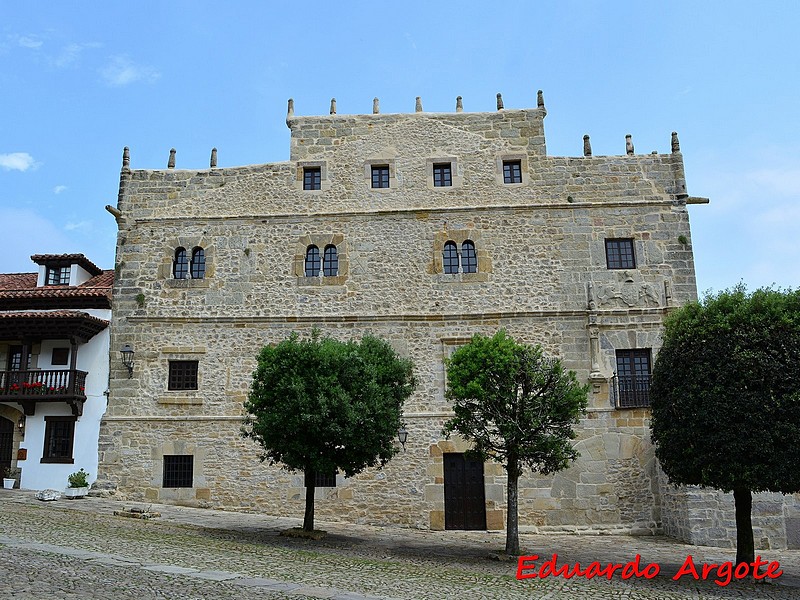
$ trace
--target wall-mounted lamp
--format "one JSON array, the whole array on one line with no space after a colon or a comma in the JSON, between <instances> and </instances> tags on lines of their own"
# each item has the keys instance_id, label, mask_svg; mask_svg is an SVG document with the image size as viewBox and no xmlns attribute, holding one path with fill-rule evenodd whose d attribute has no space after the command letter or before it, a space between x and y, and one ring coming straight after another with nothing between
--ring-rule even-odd
<instances>
[{"instance_id":1,"label":"wall-mounted lamp","mask_svg":"<svg viewBox=\"0 0 800 600\"><path fill-rule=\"evenodd\" d=\"M408 436L408 432L403 425L401 427L398 431L398 439L400 442L402 446L404 451L405 451L405 443L407 442Z\"/></svg>"},{"instance_id":2,"label":"wall-mounted lamp","mask_svg":"<svg viewBox=\"0 0 800 600\"><path fill-rule=\"evenodd\" d=\"M23 415L18 419L17 424L17 428L20 434L20 435L24 435L26 423L26 417Z\"/></svg>"},{"instance_id":3,"label":"wall-mounted lamp","mask_svg":"<svg viewBox=\"0 0 800 600\"><path fill-rule=\"evenodd\" d=\"M125 344L120 351L121 356L123 365L128 369L129 375L131 379L134 366L134 350L129 344Z\"/></svg>"}]
</instances>

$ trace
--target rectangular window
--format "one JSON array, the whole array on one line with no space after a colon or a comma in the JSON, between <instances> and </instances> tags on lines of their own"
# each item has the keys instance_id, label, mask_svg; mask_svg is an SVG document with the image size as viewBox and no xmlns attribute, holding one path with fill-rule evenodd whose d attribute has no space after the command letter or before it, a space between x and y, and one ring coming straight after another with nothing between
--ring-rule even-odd
<instances>
[{"instance_id":1,"label":"rectangular window","mask_svg":"<svg viewBox=\"0 0 800 600\"><path fill-rule=\"evenodd\" d=\"M451 163L433 164L433 182L435 187L447 187L452 186L451 167Z\"/></svg>"},{"instance_id":2,"label":"rectangular window","mask_svg":"<svg viewBox=\"0 0 800 600\"><path fill-rule=\"evenodd\" d=\"M620 408L650 407L649 393L651 373L650 363L651 349L616 350L616 380L617 400L616 405Z\"/></svg>"},{"instance_id":3,"label":"rectangular window","mask_svg":"<svg viewBox=\"0 0 800 600\"><path fill-rule=\"evenodd\" d=\"M69 352L69 348L53 348L52 353L51 364L55 366L66 365L68 364Z\"/></svg>"},{"instance_id":4,"label":"rectangular window","mask_svg":"<svg viewBox=\"0 0 800 600\"><path fill-rule=\"evenodd\" d=\"M509 161L503 161L503 176L505 184L509 184L522 183L521 165L521 161L517 160L511 160Z\"/></svg>"},{"instance_id":5,"label":"rectangular window","mask_svg":"<svg viewBox=\"0 0 800 600\"><path fill-rule=\"evenodd\" d=\"M321 190L321 167L304 167L303 172L303 190Z\"/></svg>"},{"instance_id":6,"label":"rectangular window","mask_svg":"<svg viewBox=\"0 0 800 600\"><path fill-rule=\"evenodd\" d=\"M169 367L168 390L194 390L198 389L198 361L184 361L169 361Z\"/></svg>"},{"instance_id":7,"label":"rectangular window","mask_svg":"<svg viewBox=\"0 0 800 600\"><path fill-rule=\"evenodd\" d=\"M45 416L45 431L43 455L41 461L43 463L61 463L74 464L73 455L74 430L76 417L68 416Z\"/></svg>"},{"instance_id":8,"label":"rectangular window","mask_svg":"<svg viewBox=\"0 0 800 600\"><path fill-rule=\"evenodd\" d=\"M371 188L389 188L389 165L378 166L374 165L371 168Z\"/></svg>"},{"instance_id":9,"label":"rectangular window","mask_svg":"<svg viewBox=\"0 0 800 600\"><path fill-rule=\"evenodd\" d=\"M606 239L605 242L607 265L607 269L632 269L636 268L633 239Z\"/></svg>"},{"instance_id":10,"label":"rectangular window","mask_svg":"<svg viewBox=\"0 0 800 600\"><path fill-rule=\"evenodd\" d=\"M193 455L163 455L163 477L162 488L189 488L193 487Z\"/></svg>"},{"instance_id":11,"label":"rectangular window","mask_svg":"<svg viewBox=\"0 0 800 600\"><path fill-rule=\"evenodd\" d=\"M69 285L70 275L70 266L66 266L62 267L46 267L46 285Z\"/></svg>"},{"instance_id":12,"label":"rectangular window","mask_svg":"<svg viewBox=\"0 0 800 600\"><path fill-rule=\"evenodd\" d=\"M329 472L325 473L314 472L314 487L336 487L336 471L335 469ZM304 474L304 482L307 488L309 484L309 474Z\"/></svg>"}]
</instances>

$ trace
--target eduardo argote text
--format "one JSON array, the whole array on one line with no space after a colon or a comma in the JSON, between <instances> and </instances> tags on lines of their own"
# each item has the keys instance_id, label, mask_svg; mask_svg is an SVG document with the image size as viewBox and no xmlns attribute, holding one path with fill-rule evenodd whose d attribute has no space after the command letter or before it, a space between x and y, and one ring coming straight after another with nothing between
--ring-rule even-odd
<instances>
[{"instance_id":1,"label":"eduardo argote text","mask_svg":"<svg viewBox=\"0 0 800 600\"><path fill-rule=\"evenodd\" d=\"M516 576L518 580L535 578L560 577L567 579L575 577L590 579L597 577L604 577L611 580L617 571L622 579L639 578L652 579L660 573L661 569L657 563L641 564L641 556L637 553L634 559L626 563L608 563L592 562L582 568L580 563L558 565L558 556L556 552L550 558L538 564L539 555L519 556ZM729 561L718 563L695 563L692 555L688 555L682 565L671 578L676 581L684 577L691 577L697 580L713 579L718 586L726 586L734 579L742 579L751 575L755 580L776 579L783 574L778 561L771 562L763 560L758 555L752 562L735 565Z\"/></svg>"}]
</instances>

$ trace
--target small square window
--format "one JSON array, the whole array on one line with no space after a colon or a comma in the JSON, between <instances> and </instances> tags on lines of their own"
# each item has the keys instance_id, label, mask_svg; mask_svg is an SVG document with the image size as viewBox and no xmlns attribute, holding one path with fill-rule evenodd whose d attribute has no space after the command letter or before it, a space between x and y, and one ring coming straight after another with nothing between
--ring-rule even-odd
<instances>
[{"instance_id":1,"label":"small square window","mask_svg":"<svg viewBox=\"0 0 800 600\"><path fill-rule=\"evenodd\" d=\"M503 178L505 184L511 184L522 183L521 160L510 160L508 161L503 161Z\"/></svg>"},{"instance_id":2,"label":"small square window","mask_svg":"<svg viewBox=\"0 0 800 600\"><path fill-rule=\"evenodd\" d=\"M62 267L47 267L46 272L46 285L69 285L70 275L70 266L64 266Z\"/></svg>"},{"instance_id":3,"label":"small square window","mask_svg":"<svg viewBox=\"0 0 800 600\"><path fill-rule=\"evenodd\" d=\"M168 390L194 390L198 389L198 361L169 361L169 367Z\"/></svg>"},{"instance_id":4,"label":"small square window","mask_svg":"<svg viewBox=\"0 0 800 600\"><path fill-rule=\"evenodd\" d=\"M163 477L162 488L189 488L193 487L193 455L163 455Z\"/></svg>"},{"instance_id":5,"label":"small square window","mask_svg":"<svg viewBox=\"0 0 800 600\"><path fill-rule=\"evenodd\" d=\"M605 242L607 265L607 269L632 269L636 268L633 239L606 239Z\"/></svg>"},{"instance_id":6,"label":"small square window","mask_svg":"<svg viewBox=\"0 0 800 600\"><path fill-rule=\"evenodd\" d=\"M76 417L60 416L45 416L45 431L43 455L40 463L59 463L74 464L73 454L74 430Z\"/></svg>"},{"instance_id":7,"label":"small square window","mask_svg":"<svg viewBox=\"0 0 800 600\"><path fill-rule=\"evenodd\" d=\"M371 168L371 188L389 188L389 165L373 165Z\"/></svg>"},{"instance_id":8,"label":"small square window","mask_svg":"<svg viewBox=\"0 0 800 600\"><path fill-rule=\"evenodd\" d=\"M69 356L69 348L53 348L52 353L51 364L55 366L58 365L67 365Z\"/></svg>"},{"instance_id":9,"label":"small square window","mask_svg":"<svg viewBox=\"0 0 800 600\"><path fill-rule=\"evenodd\" d=\"M336 487L336 469L324 473L316 472L314 474L314 488L325 487ZM309 482L309 472L304 477L304 483L308 488Z\"/></svg>"},{"instance_id":10,"label":"small square window","mask_svg":"<svg viewBox=\"0 0 800 600\"><path fill-rule=\"evenodd\" d=\"M321 167L303 167L303 190L321 190Z\"/></svg>"},{"instance_id":11,"label":"small square window","mask_svg":"<svg viewBox=\"0 0 800 600\"><path fill-rule=\"evenodd\" d=\"M452 186L452 170L451 163L433 164L433 179L434 187L447 187Z\"/></svg>"}]
</instances>

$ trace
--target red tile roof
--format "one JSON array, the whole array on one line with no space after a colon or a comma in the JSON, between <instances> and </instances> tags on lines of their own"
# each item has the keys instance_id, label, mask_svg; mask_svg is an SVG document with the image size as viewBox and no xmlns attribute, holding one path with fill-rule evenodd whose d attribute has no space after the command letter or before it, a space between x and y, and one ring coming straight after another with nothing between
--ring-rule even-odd
<instances>
[{"instance_id":1,"label":"red tile roof","mask_svg":"<svg viewBox=\"0 0 800 600\"><path fill-rule=\"evenodd\" d=\"M0 310L13 310L32 308L110 308L114 271L110 270L99 270L99 274L78 286L48 286L36 287L38 274L34 273L0 274Z\"/></svg>"},{"instance_id":2,"label":"red tile roof","mask_svg":"<svg viewBox=\"0 0 800 600\"><path fill-rule=\"evenodd\" d=\"M31 256L31 260L35 263L41 265L47 265L62 266L74 264L78 264L92 275L97 276L103 272L100 268L80 253L74 254L37 254Z\"/></svg>"}]
</instances>

